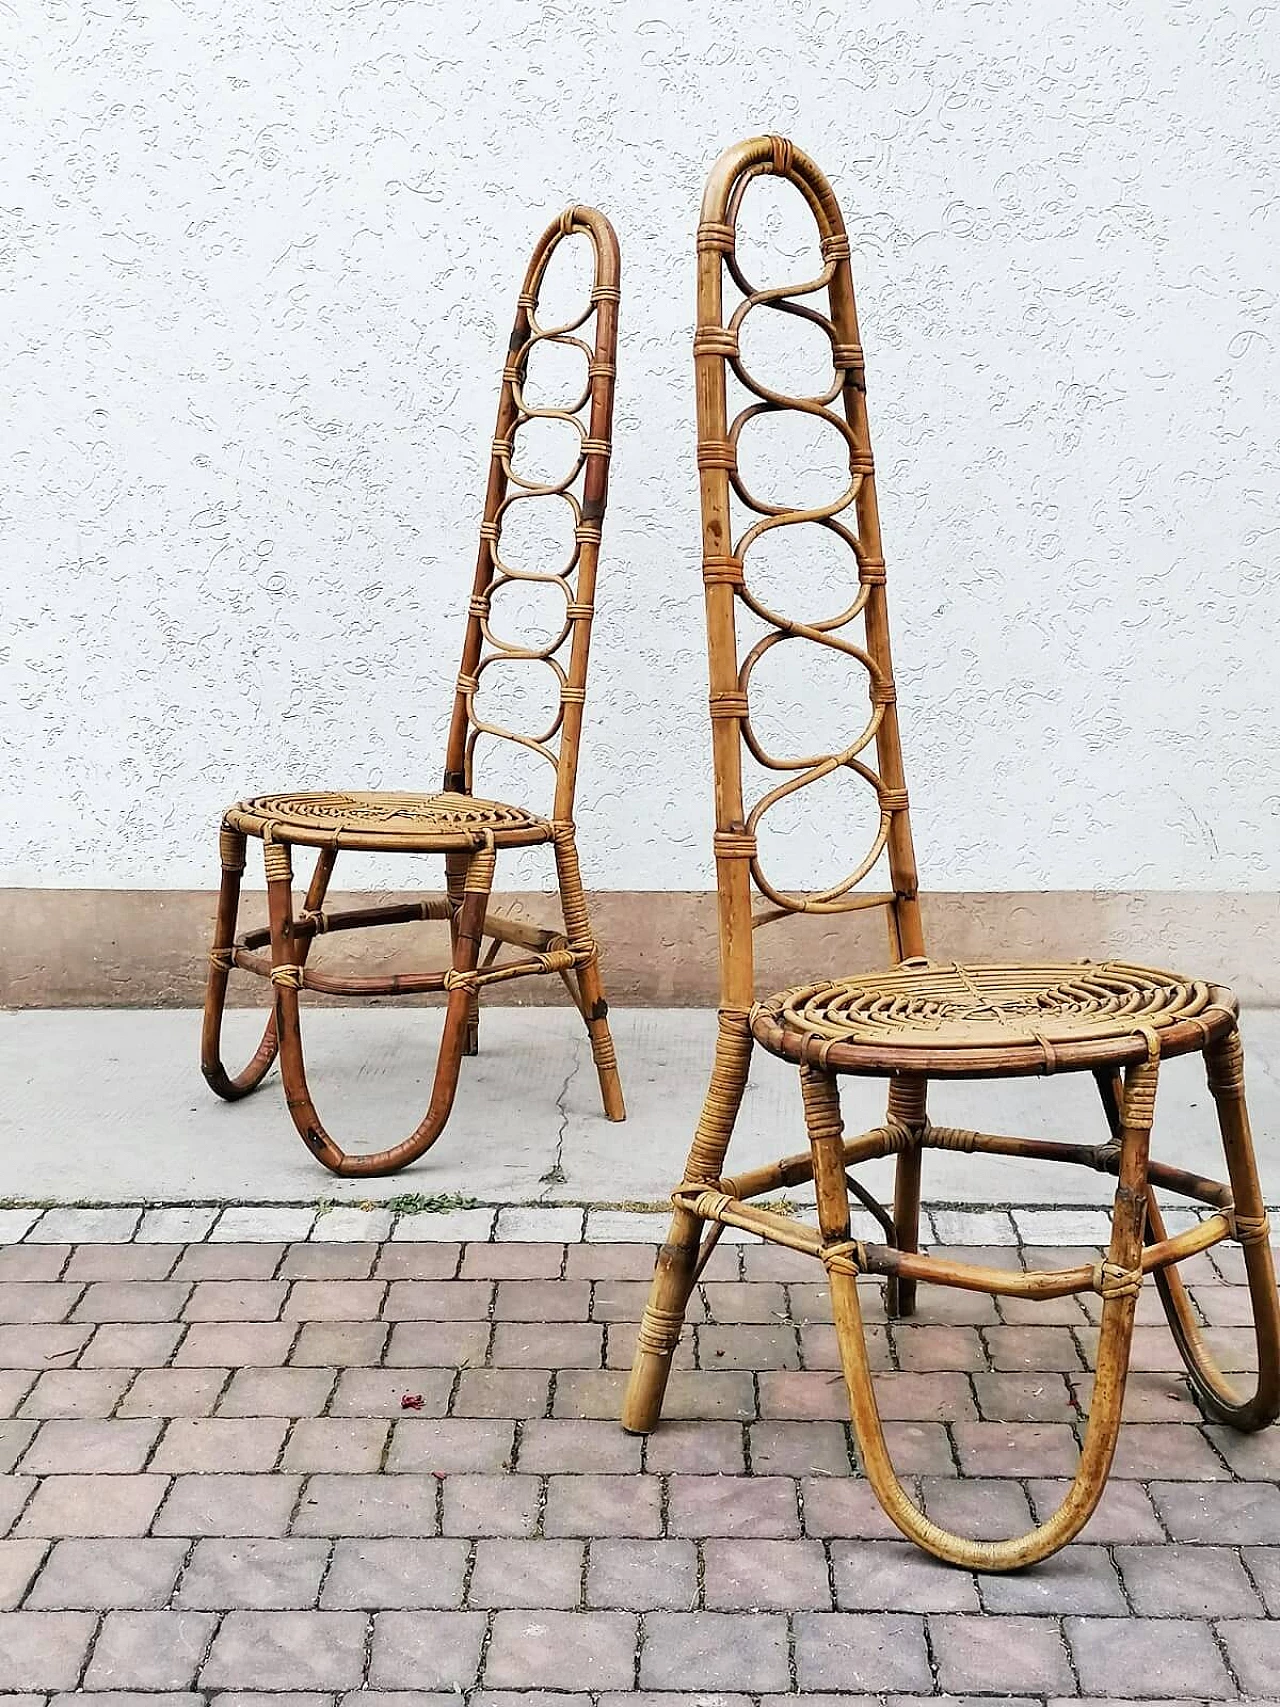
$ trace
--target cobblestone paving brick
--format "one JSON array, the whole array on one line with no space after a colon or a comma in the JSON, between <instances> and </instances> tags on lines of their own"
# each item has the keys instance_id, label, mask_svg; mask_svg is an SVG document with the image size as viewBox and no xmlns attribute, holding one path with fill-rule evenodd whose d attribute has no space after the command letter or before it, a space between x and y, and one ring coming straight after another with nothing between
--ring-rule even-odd
<instances>
[{"instance_id":1,"label":"cobblestone paving brick","mask_svg":"<svg viewBox=\"0 0 1280 1707\"><path fill-rule=\"evenodd\" d=\"M211 1226L150 1210L138 1240L112 1239L139 1211L51 1211L0 1252L0 1607L0 1690L11 1707L206 1707L362 1707L507 1707L780 1707L797 1695L811 1707L968 1707L1280 1699L1280 1430L1246 1437L1200 1419L1153 1295L1144 1297L1115 1475L1078 1541L1036 1569L984 1579L940 1565L900 1538L855 1469L827 1290L807 1258L750 1243L722 1243L692 1301L658 1431L626 1436L616 1420L663 1216L617 1215L618 1244L560 1244L582 1212L555 1208L505 1218L537 1240L488 1243L492 1210L400 1218L385 1245L386 1214L336 1208L299 1244L285 1236L314 1222L312 1210L228 1210L200 1244L175 1239ZM1048 1517L1068 1489L1091 1396L1097 1301L1054 1300L1047 1309L926 1288L910 1323L884 1323L882 1288L863 1285L887 1438L910 1491L938 1523L990 1540ZM1229 1364L1247 1367L1252 1353L1239 1265L1229 1249L1196 1264L1194 1302ZM955 1251L967 1261L1016 1265L1024 1254L1013 1244ZM994 1237L982 1219L954 1214L953 1236ZM1042 1253L1048 1267L1095 1260L1070 1247Z\"/></svg>"}]
</instances>

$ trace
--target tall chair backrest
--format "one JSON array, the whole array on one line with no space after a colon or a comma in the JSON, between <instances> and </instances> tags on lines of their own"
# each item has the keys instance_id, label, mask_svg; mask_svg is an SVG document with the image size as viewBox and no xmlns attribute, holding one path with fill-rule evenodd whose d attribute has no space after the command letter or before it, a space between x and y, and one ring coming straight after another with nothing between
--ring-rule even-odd
<instances>
[{"instance_id":1,"label":"tall chair backrest","mask_svg":"<svg viewBox=\"0 0 1280 1707\"><path fill-rule=\"evenodd\" d=\"M832 914L870 907L885 908L894 961L924 953L891 662L885 583L865 392L865 378L845 227L832 188L814 161L784 138L768 136L737 144L718 158L706 186L697 234L697 330L694 342L700 487L715 789L715 849L719 903L722 1009L746 1010L754 998L753 928L794 913ZM778 756L767 749L752 724L751 685L756 666L775 646L797 639L834 652L867 673L870 704L868 719L838 750L804 757ZM845 767L875 790L880 818L870 846L846 873L821 889L802 892L775 884L762 867L756 830L771 807ZM757 500L739 469L739 435L751 419L796 410L837 430L847 450L848 484L833 502L796 509ZM853 552L859 589L851 605L830 615L802 619L781 614L752 590L752 547L776 531L806 525L825 528ZM746 188L763 174L786 180L800 191L817 226L822 263L820 273L806 281L757 289L745 276L737 255L738 220ZM744 322L757 309L787 313L822 329L831 343L832 381L820 396L793 396L758 382L744 363L740 345ZM780 776L749 807L744 803L743 746L759 766ZM764 637L740 655L739 630L742 607L767 629ZM862 885L886 855L890 888L870 893ZM729 375L751 396L729 421ZM725 315L725 275L742 299ZM769 906L753 914L753 885Z\"/></svg>"},{"instance_id":2,"label":"tall chair backrest","mask_svg":"<svg viewBox=\"0 0 1280 1707\"><path fill-rule=\"evenodd\" d=\"M572 820L602 522L606 506L615 383L620 264L617 238L607 217L591 207L573 206L549 227L536 244L522 287L504 369L473 588L447 746L444 788L471 794L475 749L482 736L511 741L551 762L556 774L553 820ZM519 659L549 666L558 684L558 701L550 724L537 733L523 733L488 718L476 703L486 671ZM516 504L566 502L573 515L573 543L567 562L537 568L503 561L502 532ZM588 237L595 262L589 298L581 312L558 324L543 325L538 318L539 300L550 263L561 244L577 233ZM542 643L521 644L492 619L493 598L506 586L519 582L557 587L565 606ZM581 391L551 406L536 406L525 398L530 358L541 344L573 349L586 359ZM547 482L522 471L520 430L538 421L568 422L578 433L578 447L563 478Z\"/></svg>"}]
</instances>

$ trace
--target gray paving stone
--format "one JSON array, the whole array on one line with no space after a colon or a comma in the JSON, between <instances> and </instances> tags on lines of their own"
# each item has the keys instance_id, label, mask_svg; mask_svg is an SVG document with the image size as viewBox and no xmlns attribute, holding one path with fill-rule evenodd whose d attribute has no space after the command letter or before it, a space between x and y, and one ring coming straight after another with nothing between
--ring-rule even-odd
<instances>
[{"instance_id":1,"label":"gray paving stone","mask_svg":"<svg viewBox=\"0 0 1280 1707\"><path fill-rule=\"evenodd\" d=\"M217 1621L212 1613L185 1611L112 1611L104 1619L85 1678L85 1690L112 1689L151 1690L182 1690L193 1684Z\"/></svg>"},{"instance_id":2,"label":"gray paving stone","mask_svg":"<svg viewBox=\"0 0 1280 1707\"><path fill-rule=\"evenodd\" d=\"M369 1684L373 1688L464 1691L475 1682L487 1618L482 1612L459 1612L383 1611L375 1617Z\"/></svg>"},{"instance_id":3,"label":"gray paving stone","mask_svg":"<svg viewBox=\"0 0 1280 1707\"><path fill-rule=\"evenodd\" d=\"M65 1539L55 1544L27 1602L31 1608L103 1610L155 1610L166 1606L187 1552L186 1540L142 1538L134 1539Z\"/></svg>"},{"instance_id":4,"label":"gray paving stone","mask_svg":"<svg viewBox=\"0 0 1280 1707\"><path fill-rule=\"evenodd\" d=\"M135 1207L118 1208L55 1208L47 1210L38 1220L27 1236L29 1242L78 1244L89 1243L123 1243L129 1241L141 1218L141 1211Z\"/></svg>"},{"instance_id":5,"label":"gray paving stone","mask_svg":"<svg viewBox=\"0 0 1280 1707\"><path fill-rule=\"evenodd\" d=\"M599 1539L591 1542L587 1574L586 1602L590 1608L647 1612L659 1610L690 1611L696 1607L698 1595L698 1553L692 1540Z\"/></svg>"},{"instance_id":6,"label":"gray paving stone","mask_svg":"<svg viewBox=\"0 0 1280 1707\"><path fill-rule=\"evenodd\" d=\"M177 1600L179 1606L223 1610L234 1608L260 1610L308 1609L315 1606L330 1550L327 1540L256 1538L234 1539L208 1538L199 1541L184 1576Z\"/></svg>"},{"instance_id":7,"label":"gray paving stone","mask_svg":"<svg viewBox=\"0 0 1280 1707\"><path fill-rule=\"evenodd\" d=\"M294 1534L317 1536L430 1536L437 1532L438 1483L434 1477L321 1474L309 1478L292 1525Z\"/></svg>"},{"instance_id":8,"label":"gray paving stone","mask_svg":"<svg viewBox=\"0 0 1280 1707\"><path fill-rule=\"evenodd\" d=\"M96 1615L86 1612L17 1611L0 1613L0 1691L53 1691L76 1688L97 1621Z\"/></svg>"},{"instance_id":9,"label":"gray paving stone","mask_svg":"<svg viewBox=\"0 0 1280 1707\"><path fill-rule=\"evenodd\" d=\"M41 1539L34 1539L0 1541L0 1610L12 1610L22 1602L48 1551L48 1543Z\"/></svg>"},{"instance_id":10,"label":"gray paving stone","mask_svg":"<svg viewBox=\"0 0 1280 1707\"><path fill-rule=\"evenodd\" d=\"M1019 1616L987 1617L941 1614L928 1620L940 1687L958 1692L1061 1694L1073 1689L1072 1673L1057 1619ZM1112 1645L1119 1626L1110 1623ZM1103 1620L1091 1621L1102 1627Z\"/></svg>"},{"instance_id":11,"label":"gray paving stone","mask_svg":"<svg viewBox=\"0 0 1280 1707\"><path fill-rule=\"evenodd\" d=\"M1235 1692L1207 1622L1166 1618L1150 1619L1130 1617L1124 1624L1124 1641L1117 1642L1115 1620L1068 1617L1063 1624L1083 1691L1139 1699L1146 1697L1225 1699Z\"/></svg>"},{"instance_id":12,"label":"gray paving stone","mask_svg":"<svg viewBox=\"0 0 1280 1707\"><path fill-rule=\"evenodd\" d=\"M305 1240L309 1235L316 1218L314 1210L299 1208L284 1208L264 1206L246 1206L224 1208L208 1236L211 1243L268 1242Z\"/></svg>"},{"instance_id":13,"label":"gray paving stone","mask_svg":"<svg viewBox=\"0 0 1280 1707\"><path fill-rule=\"evenodd\" d=\"M703 1545L705 1605L711 1610L752 1612L769 1611L829 1610L832 1604L825 1550L817 1540L757 1540L738 1538L708 1540Z\"/></svg>"},{"instance_id":14,"label":"gray paving stone","mask_svg":"<svg viewBox=\"0 0 1280 1707\"><path fill-rule=\"evenodd\" d=\"M262 1611L231 1611L223 1620L198 1680L205 1689L227 1688L329 1690L355 1687L363 1680L367 1618L360 1612Z\"/></svg>"},{"instance_id":15,"label":"gray paving stone","mask_svg":"<svg viewBox=\"0 0 1280 1707\"><path fill-rule=\"evenodd\" d=\"M906 1540L886 1541L867 1540L855 1542L836 1540L830 1544L837 1607L847 1611L926 1612L979 1610L979 1598L975 1578L935 1559Z\"/></svg>"},{"instance_id":16,"label":"gray paving stone","mask_svg":"<svg viewBox=\"0 0 1280 1707\"><path fill-rule=\"evenodd\" d=\"M169 1497L155 1519L152 1532L160 1535L257 1537L283 1535L298 1496L300 1477L279 1475L193 1474L174 1477Z\"/></svg>"},{"instance_id":17,"label":"gray paving stone","mask_svg":"<svg viewBox=\"0 0 1280 1707\"><path fill-rule=\"evenodd\" d=\"M1204 1618L1208 1617L1259 1616L1262 1606L1235 1549L1219 1546L1125 1547L1116 1549L1115 1557L1134 1609L1140 1614L1156 1617ZM1072 1606L1071 1611L1087 1610Z\"/></svg>"},{"instance_id":18,"label":"gray paving stone","mask_svg":"<svg viewBox=\"0 0 1280 1707\"><path fill-rule=\"evenodd\" d=\"M577 1540L525 1539L482 1539L476 1544L475 1557L468 1593L469 1605L475 1608L572 1609L578 1607L582 1593L584 1543Z\"/></svg>"}]
</instances>

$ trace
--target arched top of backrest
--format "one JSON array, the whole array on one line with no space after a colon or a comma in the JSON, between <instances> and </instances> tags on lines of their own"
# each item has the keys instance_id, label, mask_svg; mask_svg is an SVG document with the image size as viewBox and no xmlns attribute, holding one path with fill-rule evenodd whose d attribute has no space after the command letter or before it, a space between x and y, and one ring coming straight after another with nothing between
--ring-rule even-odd
<instances>
[{"instance_id":1,"label":"arched top of backrest","mask_svg":"<svg viewBox=\"0 0 1280 1707\"><path fill-rule=\"evenodd\" d=\"M744 926L749 931L752 884L771 906L753 922L794 912L838 913L875 905L888 909L891 947L897 957L921 952L914 865L899 740L863 362L845 225L831 185L814 160L784 137L762 136L737 144L716 160L706 185L697 235L698 321L694 345L698 419L698 447L717 811L715 847L721 900L723 993L728 1006L748 1000L750 951L742 948ZM776 646L800 641L821 648L863 676L870 697L867 718L832 751L794 756L771 752L752 722L752 678L757 666ZM880 823L869 848L840 863L843 876L801 892L772 881L761 862L756 831L765 814L782 800L840 770L858 776L876 792ZM830 501L803 505L760 501L746 485L738 465L742 427L758 416L796 411L838 434L847 454L848 482ZM751 549L768 534L774 544L799 524L820 526L854 554L858 591L848 608L826 615L778 610L752 588ZM816 225L822 270L801 283L759 287L745 277L737 256L738 222L747 186L767 174L798 188ZM792 394L759 381L744 364L739 335L748 312L762 308L796 316L823 331L830 344L831 382L816 395ZM763 771L780 777L749 804L744 801L743 748ZM868 895L862 883L887 852L891 889ZM745 609L765 635L739 656L739 613ZM730 414L730 377L748 398ZM726 275L742 300L725 314ZM734 966L746 953L748 976Z\"/></svg>"},{"instance_id":2,"label":"arched top of backrest","mask_svg":"<svg viewBox=\"0 0 1280 1707\"><path fill-rule=\"evenodd\" d=\"M535 244L522 284L504 366L476 568L448 748L444 786L471 792L474 753L481 737L509 741L549 761L556 768L554 818L571 819L585 693L598 557L607 498L615 383L620 261L617 237L607 217L592 206L573 205L548 226ZM546 727L521 731L487 715L481 699L485 673L519 662L551 671L555 708ZM569 506L572 542L565 559L532 565L503 559L503 527L515 506L541 502ZM539 315L540 299L554 255L567 238L586 236L592 250L592 281L584 303L566 318L554 322ZM539 639L523 643L493 618L494 596L517 583L552 589L564 600L561 612ZM585 362L582 389L548 404L533 403L526 395L530 357L543 344L579 351ZM537 422L560 422L578 435L566 468L555 478L532 477L520 463L520 431Z\"/></svg>"}]
</instances>

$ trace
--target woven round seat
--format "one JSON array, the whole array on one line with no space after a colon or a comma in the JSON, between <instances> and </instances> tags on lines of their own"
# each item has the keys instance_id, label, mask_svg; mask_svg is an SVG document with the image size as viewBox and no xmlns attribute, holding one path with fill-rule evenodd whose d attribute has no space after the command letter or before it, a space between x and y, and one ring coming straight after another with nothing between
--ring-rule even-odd
<instances>
[{"instance_id":1,"label":"woven round seat","mask_svg":"<svg viewBox=\"0 0 1280 1707\"><path fill-rule=\"evenodd\" d=\"M966 965L913 959L886 971L802 985L780 993L752 1009L751 1029L757 1040L777 1055L847 1073L902 1071L978 1076L988 1072L1039 1073L1129 1063L1155 1052L1168 1056L1202 1048L1233 1025L1237 1005L1228 990L1164 971L1111 962Z\"/></svg>"},{"instance_id":2,"label":"woven round seat","mask_svg":"<svg viewBox=\"0 0 1280 1707\"><path fill-rule=\"evenodd\" d=\"M553 839L552 823L518 807L446 791L430 795L374 792L317 792L270 795L240 803L226 814L228 825L242 833L261 836L269 831L272 839L314 846L337 846L357 849L434 851L479 846L491 835L496 846L539 844Z\"/></svg>"}]
</instances>

